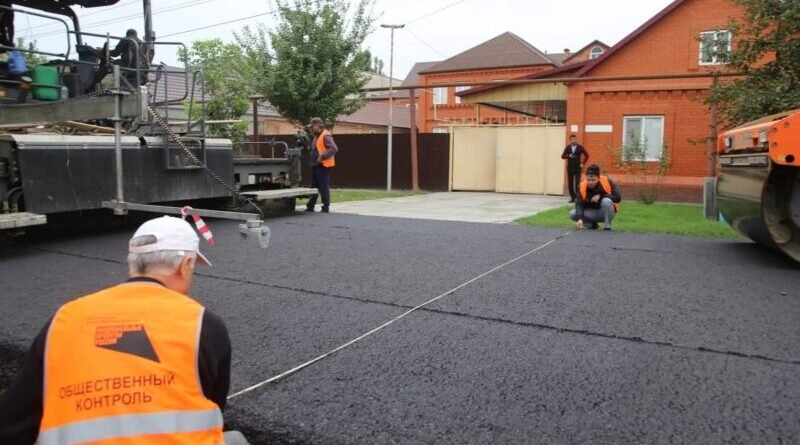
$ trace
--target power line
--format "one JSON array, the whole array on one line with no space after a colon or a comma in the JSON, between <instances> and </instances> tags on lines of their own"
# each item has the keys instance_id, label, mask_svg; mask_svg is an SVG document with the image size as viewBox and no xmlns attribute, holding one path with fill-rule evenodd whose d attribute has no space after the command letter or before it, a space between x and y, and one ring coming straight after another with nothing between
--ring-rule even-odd
<instances>
[{"instance_id":1,"label":"power line","mask_svg":"<svg viewBox=\"0 0 800 445\"><path fill-rule=\"evenodd\" d=\"M407 25L406 29L413 38L442 57L448 57L441 51L440 51L428 43L418 35L407 26L425 19L447 10L463 3L468 0L458 0L442 7L417 17L405 23Z\"/></svg>"},{"instance_id":2,"label":"power line","mask_svg":"<svg viewBox=\"0 0 800 445\"><path fill-rule=\"evenodd\" d=\"M275 14L278 11L276 10L266 12L223 22L217 23L195 28L185 30L160 36L161 39L165 38L197 31L225 25L233 23L251 19L263 16Z\"/></svg>"},{"instance_id":3,"label":"power line","mask_svg":"<svg viewBox=\"0 0 800 445\"><path fill-rule=\"evenodd\" d=\"M135 4L140 3L140 0L131 0L119 3L115 5L106 7L92 8L96 10L84 14L80 14L79 17L81 20L94 15L106 13L111 10ZM42 32L46 32L48 27L49 28L57 27L61 26L57 23L49 23L44 23L34 26L29 26L27 31L38 30Z\"/></svg>"},{"instance_id":4,"label":"power line","mask_svg":"<svg viewBox=\"0 0 800 445\"><path fill-rule=\"evenodd\" d=\"M446 55L442 52L436 49L436 48L429 44L420 37L410 29L407 28L406 31L414 38L422 44L441 56L446 58Z\"/></svg>"},{"instance_id":5,"label":"power line","mask_svg":"<svg viewBox=\"0 0 800 445\"><path fill-rule=\"evenodd\" d=\"M93 22L81 27L81 29L91 29L113 24L123 22L128 20L142 17L142 12L129 15ZM152 15L156 15L179 10L219 0L205 0L197 1L193 0L173 5L154 11ZM61 31L49 31L33 35L29 38L38 38L61 34Z\"/></svg>"},{"instance_id":6,"label":"power line","mask_svg":"<svg viewBox=\"0 0 800 445\"><path fill-rule=\"evenodd\" d=\"M456 6L468 0L459 0L454 2L443 7L425 14L406 22L406 26L416 22L430 17L434 15Z\"/></svg>"}]
</instances>

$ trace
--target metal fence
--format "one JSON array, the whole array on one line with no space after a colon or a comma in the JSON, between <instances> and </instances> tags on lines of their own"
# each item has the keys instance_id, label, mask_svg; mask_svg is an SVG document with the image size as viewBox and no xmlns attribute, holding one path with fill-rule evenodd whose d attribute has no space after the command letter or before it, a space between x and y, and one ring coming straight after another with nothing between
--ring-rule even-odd
<instances>
[{"instance_id":1,"label":"metal fence","mask_svg":"<svg viewBox=\"0 0 800 445\"><path fill-rule=\"evenodd\" d=\"M333 136L340 151L336 158L336 167L331 179L332 186L338 188L357 188L382 189L386 187L387 136L383 134L346 134ZM419 183L421 189L431 191L447 191L449 184L450 147L450 136L446 134L418 134L419 169ZM392 174L393 189L411 189L411 140L409 134L396 134L393 139ZM291 146L295 145L295 135L259 136L258 144L248 144L247 154L256 154L266 157L273 157L270 141L283 142ZM311 177L307 151L303 156L303 178L307 183Z\"/></svg>"}]
</instances>

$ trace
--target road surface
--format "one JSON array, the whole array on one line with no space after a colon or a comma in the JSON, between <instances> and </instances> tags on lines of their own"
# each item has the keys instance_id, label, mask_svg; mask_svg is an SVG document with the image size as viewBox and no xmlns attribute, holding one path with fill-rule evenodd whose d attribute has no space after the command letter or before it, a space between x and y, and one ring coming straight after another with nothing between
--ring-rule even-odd
<instances>
[{"instance_id":1,"label":"road surface","mask_svg":"<svg viewBox=\"0 0 800 445\"><path fill-rule=\"evenodd\" d=\"M576 232L458 291L302 371L231 401L225 415L229 426L244 430L254 443L456 444L473 443L799 443L800 439L800 279L796 265L746 242L597 232ZM232 391L247 387L326 352L425 301L561 235L563 231L517 226L399 219L332 214L303 214L270 220L274 243L267 252L239 240L235 222L210 221L218 246L205 250L217 267L200 271L192 294L227 320L234 347ZM0 250L0 350L5 354L1 384L8 383L8 358L17 357L56 308L66 300L124 280L127 229L18 245Z\"/></svg>"}]
</instances>

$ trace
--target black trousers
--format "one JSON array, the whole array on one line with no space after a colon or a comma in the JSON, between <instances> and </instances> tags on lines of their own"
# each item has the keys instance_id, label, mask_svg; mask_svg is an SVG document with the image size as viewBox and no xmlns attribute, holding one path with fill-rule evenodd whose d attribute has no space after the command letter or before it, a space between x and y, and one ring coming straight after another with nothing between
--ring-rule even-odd
<instances>
[{"instance_id":1,"label":"black trousers","mask_svg":"<svg viewBox=\"0 0 800 445\"><path fill-rule=\"evenodd\" d=\"M568 186L569 194L572 200L576 200L576 196L580 186L582 173L581 169L568 169Z\"/></svg>"},{"instance_id":2,"label":"black trousers","mask_svg":"<svg viewBox=\"0 0 800 445\"><path fill-rule=\"evenodd\" d=\"M328 210L330 206L330 174L331 168L324 167L320 165L312 167L313 176L312 181L312 188L317 188L320 194L311 196L307 204L307 208L313 210L316 204L318 195L320 196L322 201L322 210Z\"/></svg>"}]
</instances>

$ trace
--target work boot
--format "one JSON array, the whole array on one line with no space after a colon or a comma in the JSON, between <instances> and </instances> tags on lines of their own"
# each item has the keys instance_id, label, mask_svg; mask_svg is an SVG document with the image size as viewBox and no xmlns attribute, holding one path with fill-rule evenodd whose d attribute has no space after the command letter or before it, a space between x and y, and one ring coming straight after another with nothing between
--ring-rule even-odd
<instances>
[{"instance_id":1,"label":"work boot","mask_svg":"<svg viewBox=\"0 0 800 445\"><path fill-rule=\"evenodd\" d=\"M325 207L324 206L321 210L322 213L330 213L329 208Z\"/></svg>"},{"instance_id":2,"label":"work boot","mask_svg":"<svg viewBox=\"0 0 800 445\"><path fill-rule=\"evenodd\" d=\"M311 213L315 212L314 208L308 208L308 206L305 210L305 212Z\"/></svg>"}]
</instances>

